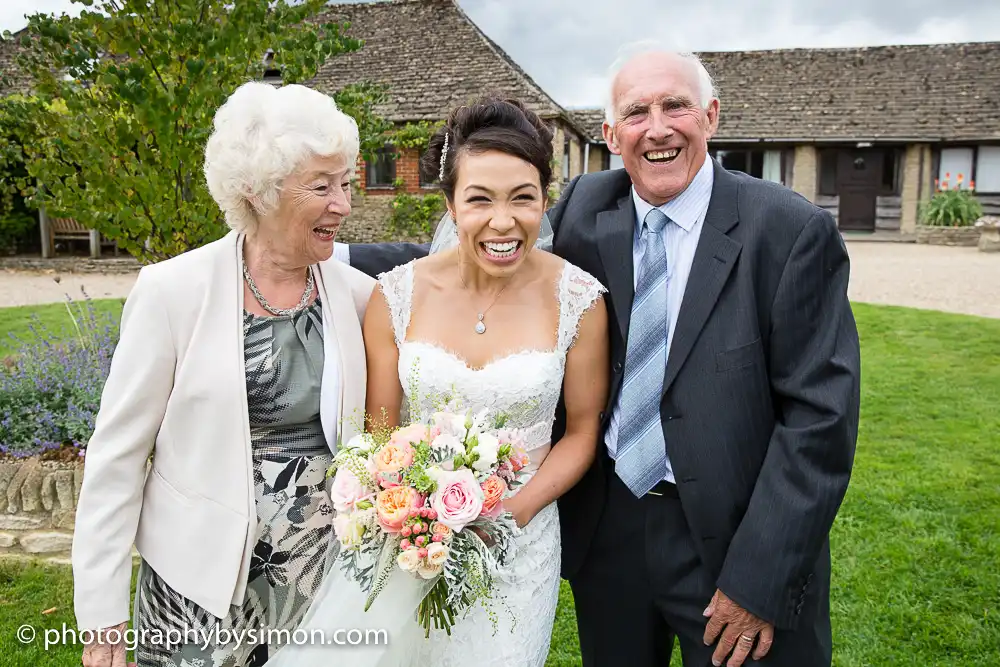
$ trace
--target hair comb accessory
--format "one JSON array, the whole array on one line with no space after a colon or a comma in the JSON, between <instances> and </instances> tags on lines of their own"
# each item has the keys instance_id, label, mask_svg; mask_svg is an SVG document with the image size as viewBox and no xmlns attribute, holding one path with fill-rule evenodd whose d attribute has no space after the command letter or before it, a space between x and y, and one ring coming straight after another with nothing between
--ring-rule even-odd
<instances>
[{"instance_id":1,"label":"hair comb accessory","mask_svg":"<svg viewBox=\"0 0 1000 667\"><path fill-rule=\"evenodd\" d=\"M446 132L441 154L440 162L439 177L439 181L443 181L444 179L447 156L449 145L449 133Z\"/></svg>"}]
</instances>

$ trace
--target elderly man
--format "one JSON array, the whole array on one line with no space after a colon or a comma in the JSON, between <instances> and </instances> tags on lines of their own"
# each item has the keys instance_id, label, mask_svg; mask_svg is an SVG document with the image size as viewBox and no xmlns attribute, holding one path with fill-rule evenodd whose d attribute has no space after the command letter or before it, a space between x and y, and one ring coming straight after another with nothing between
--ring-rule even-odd
<instances>
[{"instance_id":1,"label":"elderly man","mask_svg":"<svg viewBox=\"0 0 1000 667\"><path fill-rule=\"evenodd\" d=\"M857 438L860 373L859 339L847 295L850 262L832 216L784 187L727 171L707 156L707 143L718 127L720 108L709 73L694 56L652 50L623 59L614 73L604 137L611 151L621 156L626 169L583 175L572 182L550 214L554 252L594 275L608 287L613 391L604 416L606 450L581 482L559 501L563 542L563 573L574 592L583 662L588 667L668 665L675 638L679 641L685 665L764 665L811 667L831 664L829 531L848 486ZM349 259L356 268L374 274L423 251L415 246L351 246Z\"/></svg>"}]
</instances>

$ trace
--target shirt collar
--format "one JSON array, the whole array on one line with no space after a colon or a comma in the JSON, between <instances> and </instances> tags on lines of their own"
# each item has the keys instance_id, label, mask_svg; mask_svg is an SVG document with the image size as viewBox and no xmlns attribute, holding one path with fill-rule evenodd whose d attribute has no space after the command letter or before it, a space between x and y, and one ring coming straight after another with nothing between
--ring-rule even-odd
<instances>
[{"instance_id":1,"label":"shirt collar","mask_svg":"<svg viewBox=\"0 0 1000 667\"><path fill-rule=\"evenodd\" d=\"M688 187L678 196L658 208L671 220L686 232L690 232L698 222L702 220L707 212L714 182L714 159L707 155L703 164ZM642 199L637 193L633 184L631 191L637 214L637 224L640 231L646 216L654 207Z\"/></svg>"}]
</instances>

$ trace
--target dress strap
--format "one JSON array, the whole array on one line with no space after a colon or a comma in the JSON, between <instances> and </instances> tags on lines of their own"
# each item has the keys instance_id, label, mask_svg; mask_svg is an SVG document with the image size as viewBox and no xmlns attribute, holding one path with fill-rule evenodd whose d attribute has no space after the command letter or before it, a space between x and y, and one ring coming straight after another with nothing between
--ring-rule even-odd
<instances>
[{"instance_id":1,"label":"dress strap","mask_svg":"<svg viewBox=\"0 0 1000 667\"><path fill-rule=\"evenodd\" d=\"M406 338L410 317L413 283L413 260L396 268L378 275L378 284L390 310L394 336L397 346L401 345Z\"/></svg>"},{"instance_id":2,"label":"dress strap","mask_svg":"<svg viewBox=\"0 0 1000 667\"><path fill-rule=\"evenodd\" d=\"M564 266L559 283L558 293L560 308L558 340L558 349L565 354L575 343L579 329L579 324L583 316L596 302L599 297L607 291L603 285L587 272L574 265L567 262Z\"/></svg>"}]
</instances>

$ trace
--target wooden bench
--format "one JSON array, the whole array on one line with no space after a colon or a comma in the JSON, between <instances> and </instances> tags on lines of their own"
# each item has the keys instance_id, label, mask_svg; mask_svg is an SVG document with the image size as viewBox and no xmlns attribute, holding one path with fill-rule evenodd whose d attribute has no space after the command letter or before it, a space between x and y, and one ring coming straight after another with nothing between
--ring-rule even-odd
<instances>
[{"instance_id":1,"label":"wooden bench","mask_svg":"<svg viewBox=\"0 0 1000 667\"><path fill-rule=\"evenodd\" d=\"M119 255L117 243L101 237L97 231L89 229L73 218L67 217L49 217L48 222L48 241L47 248L54 255L55 243L60 240L70 241L89 240L91 257L98 258L101 254L101 247L105 245L113 246L115 256Z\"/></svg>"}]
</instances>

